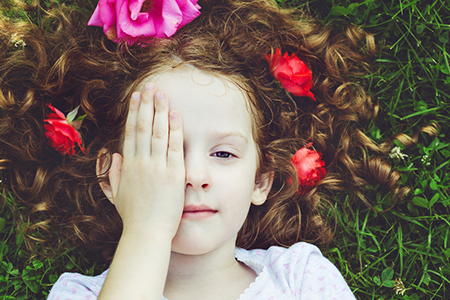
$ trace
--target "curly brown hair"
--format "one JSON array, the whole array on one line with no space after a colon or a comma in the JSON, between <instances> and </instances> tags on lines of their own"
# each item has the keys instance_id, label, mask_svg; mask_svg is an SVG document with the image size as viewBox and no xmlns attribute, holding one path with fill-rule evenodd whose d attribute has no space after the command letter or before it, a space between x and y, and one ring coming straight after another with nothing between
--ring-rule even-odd
<instances>
[{"instance_id":1,"label":"curly brown hair","mask_svg":"<svg viewBox=\"0 0 450 300\"><path fill-rule=\"evenodd\" d=\"M397 186L398 173L379 157L369 157L369 151L385 155L389 149L389 141L383 145L376 145L360 131L361 124L376 117L377 109L357 78L369 72L369 62L376 49L373 37L359 28L349 27L345 33L333 32L299 10L280 9L267 0L222 1L200 1L201 15L170 38L143 41L145 47L114 43L105 38L101 29L86 26L87 19L62 7L51 10L40 28L30 23L14 23L0 19L0 107L2 115L0 121L0 171L5 184L14 194L18 203L28 208L27 227L28 242L46 241L49 247L57 248L65 240L102 253L105 260L111 260L123 227L118 213L100 189L99 182L105 179L96 177L95 164L102 148L108 149L107 156L119 151L131 93L145 78L165 68L174 68L181 64L190 64L201 70L231 79L247 93L255 119L255 140L260 149L259 173L274 172L274 184L265 205L251 207L249 215L238 235L237 246L247 248L266 248L272 245L289 246L298 241L325 243L331 240L332 232L321 213L328 195L344 190L358 193L369 182L378 182L390 188L396 197L402 197L408 190ZM49 103L66 113L79 105L87 115L81 130L87 154L79 153L71 157L60 155L47 145L43 126ZM271 75L265 56L276 48L298 55L313 71L313 91L318 101L288 96ZM295 194L297 177L290 161L292 154L308 142L313 142L315 148L323 153L327 174L314 188L304 195ZM21 37L26 44L17 50L10 41L13 33ZM295 184L288 184L291 177Z\"/></svg>"}]
</instances>

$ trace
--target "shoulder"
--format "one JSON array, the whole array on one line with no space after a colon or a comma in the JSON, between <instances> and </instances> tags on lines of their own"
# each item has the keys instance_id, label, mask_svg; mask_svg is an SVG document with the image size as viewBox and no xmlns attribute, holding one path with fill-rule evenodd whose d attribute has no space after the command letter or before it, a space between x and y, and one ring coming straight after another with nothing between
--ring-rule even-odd
<instances>
[{"instance_id":1,"label":"shoulder","mask_svg":"<svg viewBox=\"0 0 450 300\"><path fill-rule=\"evenodd\" d=\"M303 242L299 242L288 248L273 246L266 250L260 249L247 250L241 249L236 249L236 257L240 260L252 261L269 267L278 266L282 266L286 267L295 265L297 270L304 269L310 260L322 260L329 261L323 257L319 249L315 246L311 244Z\"/></svg>"},{"instance_id":2,"label":"shoulder","mask_svg":"<svg viewBox=\"0 0 450 300\"><path fill-rule=\"evenodd\" d=\"M108 270L97 276L87 276L76 273L66 273L62 274L52 288L47 299L51 300L56 299L64 299L69 298L73 300L80 299L88 299L93 300L97 299L101 289L106 277Z\"/></svg>"},{"instance_id":3,"label":"shoulder","mask_svg":"<svg viewBox=\"0 0 450 300\"><path fill-rule=\"evenodd\" d=\"M269 273L272 280L276 286L283 286L290 290L291 295L296 299L355 299L352 293L340 272L327 258L325 258L317 247L309 243L301 242L295 244L288 248L274 246L266 250L259 249L249 250L240 249L236 256L240 260L262 265L266 268Z\"/></svg>"}]
</instances>

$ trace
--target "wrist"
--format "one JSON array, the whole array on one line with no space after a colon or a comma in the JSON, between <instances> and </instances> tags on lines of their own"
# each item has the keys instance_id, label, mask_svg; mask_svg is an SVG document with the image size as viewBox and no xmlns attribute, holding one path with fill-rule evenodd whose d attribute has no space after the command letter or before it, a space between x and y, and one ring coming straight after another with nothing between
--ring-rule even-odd
<instances>
[{"instance_id":1,"label":"wrist","mask_svg":"<svg viewBox=\"0 0 450 300\"><path fill-rule=\"evenodd\" d=\"M175 235L175 233L165 229L159 227L131 226L124 226L122 234L121 239L125 238L138 239L141 241L149 241L154 242L160 244L171 244L172 240Z\"/></svg>"}]
</instances>

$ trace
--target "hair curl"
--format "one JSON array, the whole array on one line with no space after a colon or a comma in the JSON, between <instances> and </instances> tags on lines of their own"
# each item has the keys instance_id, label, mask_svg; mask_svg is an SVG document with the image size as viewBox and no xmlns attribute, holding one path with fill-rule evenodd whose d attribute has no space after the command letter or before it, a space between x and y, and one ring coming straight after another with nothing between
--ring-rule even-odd
<instances>
[{"instance_id":1,"label":"hair curl","mask_svg":"<svg viewBox=\"0 0 450 300\"><path fill-rule=\"evenodd\" d=\"M95 169L95 163L102 148L108 149L108 155L119 151L131 92L149 76L163 69L189 63L201 70L231 79L247 93L255 119L255 139L260 149L259 173L274 172L275 180L269 198L263 206L253 206L238 236L237 245L246 248L266 248L272 245L290 246L297 241L328 242L333 234L321 214L327 193L346 190L358 193L369 182L378 182L390 188L396 197L401 198L409 189L398 187L398 174L379 156L369 157L369 150L383 156L390 150L392 139L381 145L375 145L359 128L362 123L375 118L378 108L355 77L369 73L369 59L375 52L374 38L359 28L350 26L345 33L333 32L299 10L282 10L265 0L228 1L201 1L201 15L169 39L148 41L147 47L119 45L107 40L100 29L86 26L87 19L62 7L49 11L40 28L30 23L14 23L0 19L0 107L2 115L0 121L0 170L7 187L15 194L17 202L28 208L28 240L47 241L50 247L57 248L65 240L102 252L104 260L111 259L122 230L120 216L101 191ZM61 156L46 144L43 119L48 111L47 102L66 113L79 105L87 115L82 128L87 153L71 157ZM272 78L265 56L278 47L290 53L295 53L313 69L313 91L318 101L288 97ZM319 184L305 195L295 195L296 177L290 158L297 149L310 141L322 152L328 174ZM17 50L10 41L13 33L22 37L27 45ZM406 135L392 137L407 140ZM285 184L294 177L294 185Z\"/></svg>"}]
</instances>

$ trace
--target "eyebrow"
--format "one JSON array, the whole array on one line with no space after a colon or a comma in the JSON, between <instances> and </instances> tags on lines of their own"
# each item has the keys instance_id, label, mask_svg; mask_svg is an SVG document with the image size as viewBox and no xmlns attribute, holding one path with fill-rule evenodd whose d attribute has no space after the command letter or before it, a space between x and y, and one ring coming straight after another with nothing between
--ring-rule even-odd
<instances>
[{"instance_id":1,"label":"eyebrow","mask_svg":"<svg viewBox=\"0 0 450 300\"><path fill-rule=\"evenodd\" d=\"M248 144L248 140L241 132L235 131L232 131L228 132L215 132L211 134L211 137L214 139L223 139L229 137L237 137L242 139L247 144Z\"/></svg>"}]
</instances>

